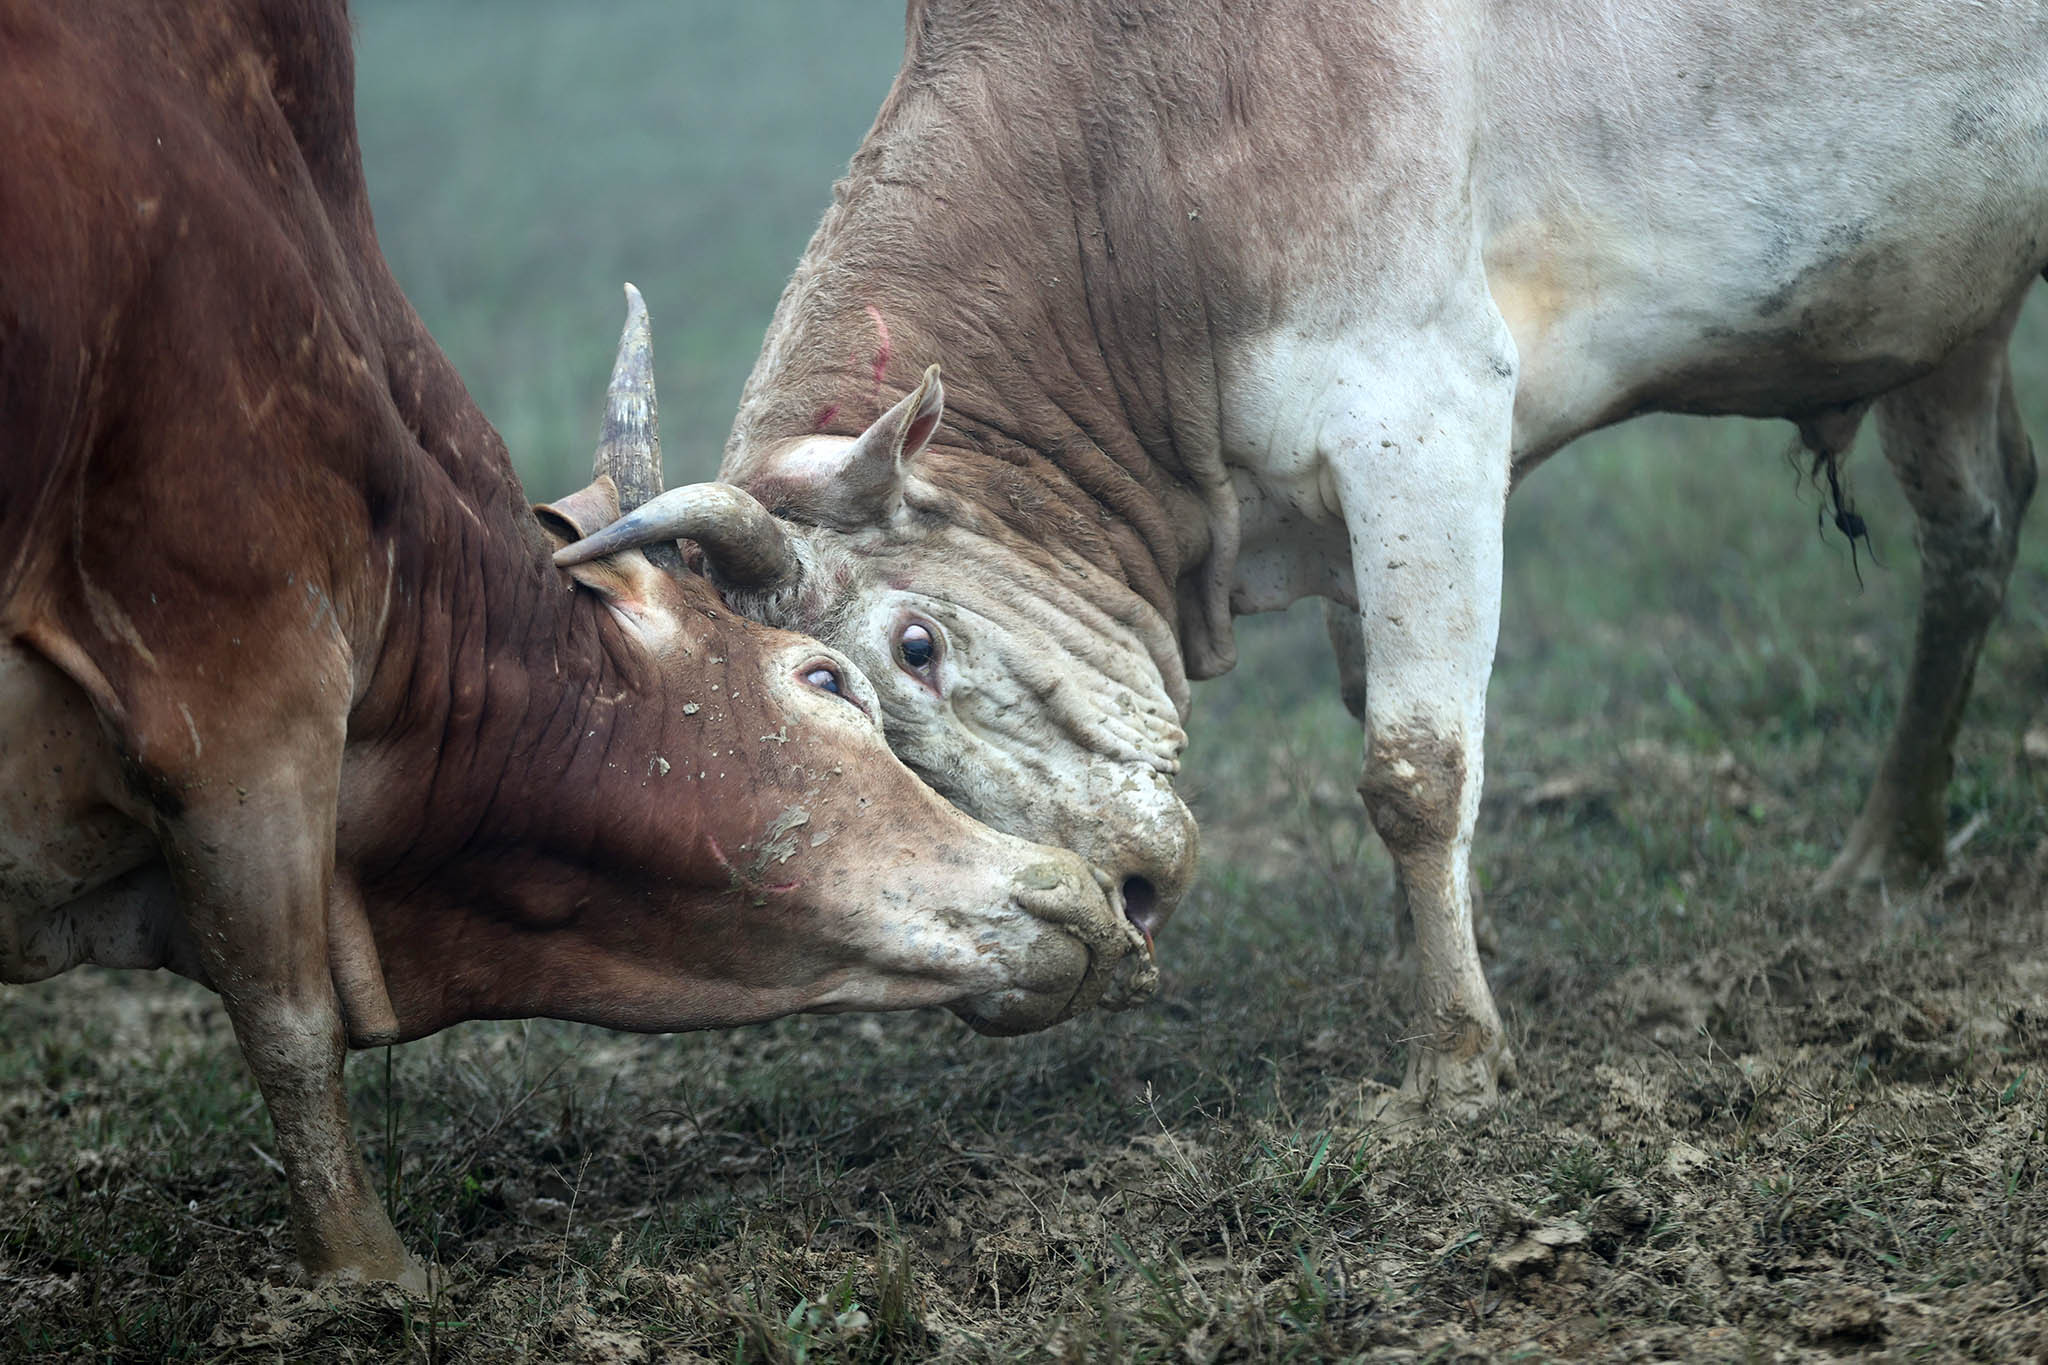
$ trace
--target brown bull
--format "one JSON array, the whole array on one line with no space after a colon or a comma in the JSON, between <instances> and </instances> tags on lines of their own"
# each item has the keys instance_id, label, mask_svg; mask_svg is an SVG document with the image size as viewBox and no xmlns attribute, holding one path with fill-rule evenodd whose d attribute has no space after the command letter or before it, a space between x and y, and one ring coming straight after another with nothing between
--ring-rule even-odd
<instances>
[{"instance_id":1,"label":"brown bull","mask_svg":"<svg viewBox=\"0 0 2048 1365\"><path fill-rule=\"evenodd\" d=\"M730 616L709 585L631 550L562 572L549 555L660 486L646 320L634 295L592 486L535 518L497 438L397 288L375 244L354 133L348 16L337 4L0 3L0 728L0 980L33 981L82 963L176 970L218 991L277 1127L300 1258L311 1272L417 1276L365 1179L340 1084L345 1048L413 1039L467 1018L545 1015L641 1030L712 1028L800 1011L948 1005L989 1031L1032 1030L1144 984L1138 942L1080 858L985 830L926 789L887 753L868 682L835 650ZM691 529L734 563L759 550L711 497Z\"/></svg>"}]
</instances>

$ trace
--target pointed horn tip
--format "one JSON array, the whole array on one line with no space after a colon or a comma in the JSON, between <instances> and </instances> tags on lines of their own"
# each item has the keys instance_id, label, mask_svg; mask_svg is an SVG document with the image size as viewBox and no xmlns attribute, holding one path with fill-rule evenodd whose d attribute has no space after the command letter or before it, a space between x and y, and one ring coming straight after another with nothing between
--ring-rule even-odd
<instances>
[{"instance_id":1,"label":"pointed horn tip","mask_svg":"<svg viewBox=\"0 0 2048 1365\"><path fill-rule=\"evenodd\" d=\"M629 282L624 285L627 307L627 315L624 327L624 336L642 335L652 333L648 311L643 297L638 288Z\"/></svg>"}]
</instances>

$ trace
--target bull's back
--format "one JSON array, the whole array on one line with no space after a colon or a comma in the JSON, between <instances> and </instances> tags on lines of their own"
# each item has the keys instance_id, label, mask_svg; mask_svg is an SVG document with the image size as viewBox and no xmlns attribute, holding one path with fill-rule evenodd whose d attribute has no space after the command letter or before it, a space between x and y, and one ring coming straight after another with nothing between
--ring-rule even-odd
<instances>
[{"instance_id":1,"label":"bull's back","mask_svg":"<svg viewBox=\"0 0 2048 1365\"><path fill-rule=\"evenodd\" d=\"M8 453L0 475L0 543L21 548L0 566L0 599L17 628L19 596L72 591L57 528L84 524L86 544L69 547L75 558L206 567L227 527L269 525L325 551L329 530L362 520L349 495L404 475L386 458L403 431L391 410L372 306L356 265L368 224L352 130L345 14L339 5L77 3L46 6L0 1L0 419ZM318 499L328 504L303 527L277 527L279 512L296 513ZM96 528L126 521L100 545L91 544Z\"/></svg>"}]
</instances>

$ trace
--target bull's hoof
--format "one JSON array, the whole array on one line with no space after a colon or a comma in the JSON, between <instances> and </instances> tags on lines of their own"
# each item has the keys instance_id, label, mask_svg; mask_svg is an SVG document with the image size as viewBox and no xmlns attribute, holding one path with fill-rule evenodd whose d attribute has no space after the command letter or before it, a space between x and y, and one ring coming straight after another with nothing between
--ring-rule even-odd
<instances>
[{"instance_id":1,"label":"bull's hoof","mask_svg":"<svg viewBox=\"0 0 2048 1365\"><path fill-rule=\"evenodd\" d=\"M1883 885L1903 890L1918 889L1940 870L1945 860L1938 854L1931 859L1918 850L1929 845L1929 839L1895 840L1870 834L1861 822L1853 829L1843 849L1812 887L1816 894L1843 893ZM1931 840L1933 849L1942 850L1940 839Z\"/></svg>"},{"instance_id":2,"label":"bull's hoof","mask_svg":"<svg viewBox=\"0 0 2048 1365\"><path fill-rule=\"evenodd\" d=\"M1411 1046L1407 1074L1400 1088L1382 1093L1366 1107L1367 1121L1392 1130L1419 1125L1431 1119L1470 1120L1484 1115L1498 1106L1500 1089L1514 1085L1515 1065L1512 1050L1503 1036L1463 1059L1416 1044Z\"/></svg>"},{"instance_id":3,"label":"bull's hoof","mask_svg":"<svg viewBox=\"0 0 2048 1365\"><path fill-rule=\"evenodd\" d=\"M386 1283L392 1284L411 1297L425 1299L431 1296L431 1287L426 1269L418 1259L408 1254L402 1254L395 1260L380 1258L361 1264L341 1265L315 1272L306 1272L306 1278L315 1286L350 1286Z\"/></svg>"},{"instance_id":4,"label":"bull's hoof","mask_svg":"<svg viewBox=\"0 0 2048 1365\"><path fill-rule=\"evenodd\" d=\"M428 1273L420 1261L409 1253L379 1206L370 1203L349 1210L355 1217L339 1216L318 1228L302 1230L298 1237L297 1269L314 1286L392 1284L411 1296L426 1298L430 1292Z\"/></svg>"}]
</instances>

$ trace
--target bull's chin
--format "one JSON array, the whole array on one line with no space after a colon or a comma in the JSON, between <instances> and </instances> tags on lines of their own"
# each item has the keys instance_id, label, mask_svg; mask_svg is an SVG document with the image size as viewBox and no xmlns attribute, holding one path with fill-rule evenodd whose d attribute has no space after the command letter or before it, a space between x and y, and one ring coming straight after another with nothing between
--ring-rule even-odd
<instances>
[{"instance_id":1,"label":"bull's chin","mask_svg":"<svg viewBox=\"0 0 2048 1365\"><path fill-rule=\"evenodd\" d=\"M1144 948L1124 953L1105 966L1101 954L1062 934L1076 955L1075 970L1064 979L987 993L954 1003L950 1008L978 1033L989 1036L1012 1036L1047 1029L1098 1006L1110 1010L1127 1009L1149 997L1158 985L1158 968Z\"/></svg>"},{"instance_id":2,"label":"bull's chin","mask_svg":"<svg viewBox=\"0 0 2048 1365\"><path fill-rule=\"evenodd\" d=\"M1149 947L1125 954L1115 965L1106 988L1098 1003L1100 1008L1112 1011L1127 1010L1150 999L1159 985L1160 975L1156 961Z\"/></svg>"},{"instance_id":3,"label":"bull's chin","mask_svg":"<svg viewBox=\"0 0 2048 1365\"><path fill-rule=\"evenodd\" d=\"M1011 991L956 1003L949 1007L978 1034L994 1037L1010 1037L1046 1030L1084 1011L1086 1006L1063 997Z\"/></svg>"}]
</instances>

